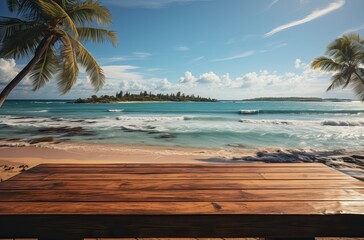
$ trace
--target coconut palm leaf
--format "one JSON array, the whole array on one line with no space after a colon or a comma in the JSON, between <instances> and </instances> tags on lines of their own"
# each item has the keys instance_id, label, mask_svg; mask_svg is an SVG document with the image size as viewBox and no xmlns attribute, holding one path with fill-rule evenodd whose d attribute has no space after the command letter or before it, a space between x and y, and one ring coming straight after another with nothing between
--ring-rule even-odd
<instances>
[{"instance_id":1,"label":"coconut palm leaf","mask_svg":"<svg viewBox=\"0 0 364 240\"><path fill-rule=\"evenodd\" d=\"M76 82L79 71L77 63L77 58L76 54L77 50L73 44L73 43L70 36L65 32L64 31L64 35L63 35L61 40L63 44L62 46L61 53L61 62L62 62L59 74L58 75L58 86L60 91L64 94L68 92Z\"/></svg>"},{"instance_id":2,"label":"coconut palm leaf","mask_svg":"<svg viewBox=\"0 0 364 240\"><path fill-rule=\"evenodd\" d=\"M3 17L0 16L0 36L2 36L0 39L1 42L19 32L29 28L34 27L38 25L36 22L32 21L24 21L20 19L17 18Z\"/></svg>"},{"instance_id":3,"label":"coconut palm leaf","mask_svg":"<svg viewBox=\"0 0 364 240\"><path fill-rule=\"evenodd\" d=\"M79 39L82 40L90 40L96 43L102 43L106 40L107 40L111 41L114 46L116 47L117 41L117 37L116 32L103 29L87 27L80 27L82 28L77 28L77 30L79 34Z\"/></svg>"},{"instance_id":4,"label":"coconut palm leaf","mask_svg":"<svg viewBox=\"0 0 364 240\"><path fill-rule=\"evenodd\" d=\"M98 28L93 26L96 22L100 25L109 25L111 22L111 15L108 9L99 4L96 0L6 0L9 10L21 15L22 19L6 17L0 17L0 57L10 57L14 58L29 57L30 61L25 67L0 93L0 108L7 96L28 72L33 82L33 90L37 90L46 84L55 74L58 81L58 87L63 94L69 91L76 81L79 72L78 63L86 68L86 72L90 77L91 83L97 91L104 85L105 79L104 73L93 57L85 48L80 41L89 41L98 42L111 41L116 47L116 34L112 31Z\"/></svg>"},{"instance_id":5,"label":"coconut palm leaf","mask_svg":"<svg viewBox=\"0 0 364 240\"><path fill-rule=\"evenodd\" d=\"M340 70L342 66L338 63L333 60L333 59L323 56L316 58L312 61L311 66L313 69L317 69L319 68L324 71L330 72L332 71L336 71Z\"/></svg>"},{"instance_id":6,"label":"coconut palm leaf","mask_svg":"<svg viewBox=\"0 0 364 240\"><path fill-rule=\"evenodd\" d=\"M78 35L77 29L74 23L66 11L59 5L55 1L51 0L37 0L39 6L44 14L50 18L55 19L54 23L61 24L63 19L67 27L72 31L76 38Z\"/></svg>"},{"instance_id":7,"label":"coconut palm leaf","mask_svg":"<svg viewBox=\"0 0 364 240\"><path fill-rule=\"evenodd\" d=\"M81 65L86 69L86 72L90 78L90 81L92 85L97 91L102 88L105 82L105 77L104 73L102 69L98 64L96 60L87 50L79 41L75 42L76 45L77 43L78 51L78 60Z\"/></svg>"},{"instance_id":8,"label":"coconut palm leaf","mask_svg":"<svg viewBox=\"0 0 364 240\"><path fill-rule=\"evenodd\" d=\"M6 0L8 8L10 12L14 12L17 11L20 5L20 2L17 0Z\"/></svg>"},{"instance_id":9,"label":"coconut palm leaf","mask_svg":"<svg viewBox=\"0 0 364 240\"><path fill-rule=\"evenodd\" d=\"M33 86L33 91L37 90L42 87L57 73L58 69L59 69L57 56L55 55L55 51L53 47L49 47L44 54L41 59L35 66L30 74L30 79L32 80Z\"/></svg>"},{"instance_id":10,"label":"coconut palm leaf","mask_svg":"<svg viewBox=\"0 0 364 240\"><path fill-rule=\"evenodd\" d=\"M333 72L334 74L331 78L331 83L327 90L328 91L340 87L345 88L350 85L357 94L363 99L364 92L364 70L362 66L364 62L364 46L363 48L364 39L359 34L353 33L349 33L335 40L327 46L326 56L316 57L311 64L311 68L316 69L320 69L327 72Z\"/></svg>"},{"instance_id":11,"label":"coconut palm leaf","mask_svg":"<svg viewBox=\"0 0 364 240\"><path fill-rule=\"evenodd\" d=\"M73 4L68 11L68 13L70 17L76 24L82 25L93 24L95 20L99 25L105 26L109 26L111 22L111 14L109 10L95 1L85 1L87 2L77 3Z\"/></svg>"},{"instance_id":12,"label":"coconut palm leaf","mask_svg":"<svg viewBox=\"0 0 364 240\"><path fill-rule=\"evenodd\" d=\"M360 80L353 80L351 86L356 95L363 101L364 101L364 86Z\"/></svg>"},{"instance_id":13,"label":"coconut palm leaf","mask_svg":"<svg viewBox=\"0 0 364 240\"><path fill-rule=\"evenodd\" d=\"M330 86L328 87L326 91L328 91L341 87L345 84L345 79L343 75L341 74L343 73L337 73L333 75L330 80L331 82Z\"/></svg>"},{"instance_id":14,"label":"coconut palm leaf","mask_svg":"<svg viewBox=\"0 0 364 240\"><path fill-rule=\"evenodd\" d=\"M20 31L3 41L1 47L0 52L0 56L7 58L15 58L28 57L34 53L39 44L46 33L42 27L38 26L30 28Z\"/></svg>"}]
</instances>

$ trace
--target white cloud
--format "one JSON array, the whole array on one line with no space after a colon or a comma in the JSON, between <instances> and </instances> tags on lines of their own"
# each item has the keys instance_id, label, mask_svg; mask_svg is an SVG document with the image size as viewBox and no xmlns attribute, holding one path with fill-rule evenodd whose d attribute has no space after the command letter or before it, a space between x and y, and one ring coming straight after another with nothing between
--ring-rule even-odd
<instances>
[{"instance_id":1,"label":"white cloud","mask_svg":"<svg viewBox=\"0 0 364 240\"><path fill-rule=\"evenodd\" d=\"M202 83L217 83L221 81L220 77L218 76L213 72L203 73L198 79L197 82Z\"/></svg>"},{"instance_id":2,"label":"white cloud","mask_svg":"<svg viewBox=\"0 0 364 240\"><path fill-rule=\"evenodd\" d=\"M339 0L335 2L330 4L330 5L323 9L314 10L311 14L307 15L305 18L288 23L275 28L269 32L264 35L264 37L268 37L281 31L292 27L307 23L325 15L340 8L344 6L345 2L345 0Z\"/></svg>"},{"instance_id":3,"label":"white cloud","mask_svg":"<svg viewBox=\"0 0 364 240\"><path fill-rule=\"evenodd\" d=\"M325 72L313 70L307 65L303 63L299 60L294 63L299 63L300 68L298 73L292 72L278 73L265 70L248 72L232 78L229 73L222 75L218 75L213 72L202 73L199 77L195 77L191 72L187 72L180 79L178 83L174 85L171 89L176 89L190 94L192 93L220 99L239 99L265 96L269 97L281 97L298 96L309 97L313 96L326 97L341 97L350 98L354 95L348 90L327 93L326 90L329 84L329 79L331 75Z\"/></svg>"},{"instance_id":4,"label":"white cloud","mask_svg":"<svg viewBox=\"0 0 364 240\"><path fill-rule=\"evenodd\" d=\"M295 62L294 66L295 66L296 69L298 69L302 67L302 63L300 59L296 59Z\"/></svg>"},{"instance_id":5,"label":"white cloud","mask_svg":"<svg viewBox=\"0 0 364 240\"><path fill-rule=\"evenodd\" d=\"M21 69L17 66L15 59L8 59L0 58L0 87L4 87L19 73ZM17 87L17 88L31 85L31 83L28 77L25 77L19 84Z\"/></svg>"},{"instance_id":6,"label":"white cloud","mask_svg":"<svg viewBox=\"0 0 364 240\"><path fill-rule=\"evenodd\" d=\"M183 74L185 75L179 78L179 83L190 83L188 84L194 83L197 79L197 78L193 76L191 72L188 71Z\"/></svg>"},{"instance_id":7,"label":"white cloud","mask_svg":"<svg viewBox=\"0 0 364 240\"><path fill-rule=\"evenodd\" d=\"M192 94L221 99L238 99L267 96L309 96L332 97L340 97L349 98L354 96L349 89L326 93L325 91L329 84L330 74L317 70L313 70L299 59L293 63L300 66L296 71L292 65L292 72L279 73L266 70L257 71L253 71L234 76L228 73L220 75L212 71L204 72L196 76L191 71L186 71L183 76L178 79L172 79L178 81L171 81L163 77L147 77L139 67L130 65L121 65L103 66L106 77L106 83L103 89L96 93L98 95L113 95L119 90L136 92L145 91L156 93L168 93L180 91L186 94ZM88 78L85 73L81 72L77 83L71 91L65 95L60 95L58 90L56 81L51 81L43 88L36 92L31 91L31 86L22 85L14 89L11 95L12 98L31 98L35 99L44 98L64 98L69 99L83 97L88 97L95 94L94 90ZM15 61L10 59L0 59L0 76L8 81L19 71Z\"/></svg>"},{"instance_id":8,"label":"white cloud","mask_svg":"<svg viewBox=\"0 0 364 240\"><path fill-rule=\"evenodd\" d=\"M273 7L273 6L279 2L279 0L274 0L268 5L269 6L265 9L268 10Z\"/></svg>"},{"instance_id":9,"label":"white cloud","mask_svg":"<svg viewBox=\"0 0 364 240\"><path fill-rule=\"evenodd\" d=\"M250 56L254 54L256 52L252 51L248 51L235 55L223 58L219 58L211 60L212 62L225 61L233 60L242 58Z\"/></svg>"},{"instance_id":10,"label":"white cloud","mask_svg":"<svg viewBox=\"0 0 364 240\"><path fill-rule=\"evenodd\" d=\"M102 2L109 4L115 5L123 7L140 8L145 8L154 9L163 8L173 4L185 4L194 2L200 0L124 0L120 1L110 0L105 0Z\"/></svg>"},{"instance_id":11,"label":"white cloud","mask_svg":"<svg viewBox=\"0 0 364 240\"><path fill-rule=\"evenodd\" d=\"M201 57L197 57L193 59L189 62L190 64L198 62L204 59L206 57L202 56L199 56Z\"/></svg>"},{"instance_id":12,"label":"white cloud","mask_svg":"<svg viewBox=\"0 0 364 240\"><path fill-rule=\"evenodd\" d=\"M133 52L133 54L132 54L134 58L139 59L145 59L152 56L152 54L148 52Z\"/></svg>"},{"instance_id":13,"label":"white cloud","mask_svg":"<svg viewBox=\"0 0 364 240\"><path fill-rule=\"evenodd\" d=\"M184 45L179 45L181 46L177 46L176 49L178 51L188 51L191 49L189 47Z\"/></svg>"},{"instance_id":14,"label":"white cloud","mask_svg":"<svg viewBox=\"0 0 364 240\"><path fill-rule=\"evenodd\" d=\"M102 65L117 62L127 61L138 60L144 60L152 56L152 54L148 52L134 52L128 56L118 56L106 58L103 58L99 59L99 61Z\"/></svg>"},{"instance_id":15,"label":"white cloud","mask_svg":"<svg viewBox=\"0 0 364 240\"><path fill-rule=\"evenodd\" d=\"M0 85L3 85L7 83L12 79L18 74L19 70L16 66L16 64L15 59L8 59L0 58Z\"/></svg>"}]
</instances>

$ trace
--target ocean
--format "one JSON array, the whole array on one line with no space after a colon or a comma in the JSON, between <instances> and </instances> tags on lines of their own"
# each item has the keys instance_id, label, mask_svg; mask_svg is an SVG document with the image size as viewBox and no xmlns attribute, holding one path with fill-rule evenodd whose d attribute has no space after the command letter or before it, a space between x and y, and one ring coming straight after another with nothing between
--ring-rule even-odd
<instances>
[{"instance_id":1,"label":"ocean","mask_svg":"<svg viewBox=\"0 0 364 240\"><path fill-rule=\"evenodd\" d=\"M70 101L40 100L14 100L5 102L4 106L0 109L0 141L27 142L34 138L45 137L53 137L55 141L64 142L110 144L126 144L181 147L226 148L245 148L249 149L275 147L307 149L324 150L343 149L351 151L364 149L364 103L358 101L346 102L323 102L235 101L226 101L202 103L198 102L126 103L100 104L75 104Z\"/></svg>"}]
</instances>

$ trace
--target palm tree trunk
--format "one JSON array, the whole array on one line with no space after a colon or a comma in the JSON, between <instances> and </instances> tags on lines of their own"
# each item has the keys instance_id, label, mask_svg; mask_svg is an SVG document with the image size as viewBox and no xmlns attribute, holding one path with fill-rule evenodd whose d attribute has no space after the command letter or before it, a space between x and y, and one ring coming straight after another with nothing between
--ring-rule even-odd
<instances>
[{"instance_id":1,"label":"palm tree trunk","mask_svg":"<svg viewBox=\"0 0 364 240\"><path fill-rule=\"evenodd\" d=\"M20 82L34 67L41 58L46 50L49 46L53 38L53 35L49 35L43 39L37 48L34 56L31 60L18 74L2 91L0 94L0 109L9 94Z\"/></svg>"}]
</instances>

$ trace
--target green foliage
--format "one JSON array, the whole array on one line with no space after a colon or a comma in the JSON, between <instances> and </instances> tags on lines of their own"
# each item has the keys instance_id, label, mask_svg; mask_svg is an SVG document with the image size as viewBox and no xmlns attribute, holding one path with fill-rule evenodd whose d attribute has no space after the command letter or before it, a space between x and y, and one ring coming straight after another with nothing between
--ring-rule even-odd
<instances>
[{"instance_id":1,"label":"green foliage","mask_svg":"<svg viewBox=\"0 0 364 240\"><path fill-rule=\"evenodd\" d=\"M95 0L5 0L10 11L16 13L21 18L0 17L0 57L25 58L33 58L41 46L46 48L42 53L37 63L29 73L33 83L33 90L37 90L43 86L51 79L56 77L60 91L64 93L68 92L74 85L77 79L79 71L78 65L84 67L95 90L99 90L105 84L105 77L103 71L93 56L87 51L82 42L90 41L100 43L108 40L116 47L117 39L116 33L107 29L99 28L98 25L107 26L111 24L111 16L110 11ZM46 39L51 39L44 47L41 43Z\"/></svg>"},{"instance_id":2,"label":"green foliage","mask_svg":"<svg viewBox=\"0 0 364 240\"><path fill-rule=\"evenodd\" d=\"M326 89L329 91L340 87L345 88L349 85L359 97L364 101L364 70L363 66L364 60L364 39L358 34L354 33L350 33L338 38L327 46L326 56L321 56L314 59L311 64L311 68L333 73L330 86Z\"/></svg>"},{"instance_id":3,"label":"green foliage","mask_svg":"<svg viewBox=\"0 0 364 240\"><path fill-rule=\"evenodd\" d=\"M114 96L104 95L98 97L94 95L90 97L92 98L82 99L80 98L75 101L75 103L106 103L136 101L146 102L155 101L165 101L182 102L186 102L190 101L195 102L216 102L216 99L198 97L181 94L180 92L176 94L172 93L173 94L152 94L151 91L148 95L147 91L141 92L138 94L133 94L126 92L123 96L123 91L121 91Z\"/></svg>"}]
</instances>

